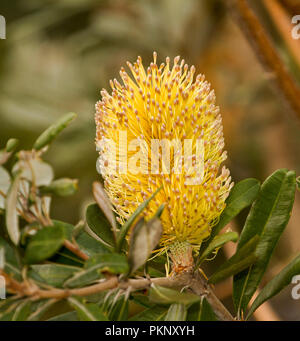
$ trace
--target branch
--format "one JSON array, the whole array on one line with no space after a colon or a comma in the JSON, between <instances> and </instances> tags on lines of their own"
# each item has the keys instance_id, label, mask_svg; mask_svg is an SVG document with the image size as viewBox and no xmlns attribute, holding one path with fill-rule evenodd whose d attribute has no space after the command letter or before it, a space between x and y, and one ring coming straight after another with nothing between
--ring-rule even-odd
<instances>
[{"instance_id":1,"label":"branch","mask_svg":"<svg viewBox=\"0 0 300 341\"><path fill-rule=\"evenodd\" d=\"M61 299L69 297L73 295L78 296L86 296L108 290L117 288L125 290L128 289L134 291L148 288L153 284L171 288L176 288L180 289L189 287L192 292L201 297L205 296L217 316L221 320L229 320L233 321L234 319L225 307L215 295L209 285L204 280L199 273L185 272L175 276L170 277L154 278L150 279L146 278L136 279L130 279L122 281L116 276L111 277L104 281L87 287L71 289L57 289L55 288L47 290L41 289L32 282L29 281L22 283L10 279L9 276L2 272L7 280L7 284L14 293L17 293L21 296L29 296L33 299L50 298Z\"/></svg>"},{"instance_id":2,"label":"branch","mask_svg":"<svg viewBox=\"0 0 300 341\"><path fill-rule=\"evenodd\" d=\"M230 0L231 7L235 16L238 21L243 32L250 42L260 61L267 71L271 72L277 85L279 92L300 119L300 90L294 80L289 73L273 45L255 13L249 6L247 0Z\"/></svg>"}]
</instances>

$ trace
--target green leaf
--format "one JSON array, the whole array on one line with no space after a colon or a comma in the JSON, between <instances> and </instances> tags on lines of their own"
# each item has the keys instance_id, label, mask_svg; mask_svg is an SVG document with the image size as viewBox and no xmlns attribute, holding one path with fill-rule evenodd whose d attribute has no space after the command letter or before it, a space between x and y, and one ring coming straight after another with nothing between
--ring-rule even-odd
<instances>
[{"instance_id":1,"label":"green leaf","mask_svg":"<svg viewBox=\"0 0 300 341\"><path fill-rule=\"evenodd\" d=\"M134 222L135 220L143 211L148 205L150 202L161 189L163 187L160 187L146 200L139 206L124 224L121 229L118 235L117 242L117 250L118 252L122 249L123 243L128 232L131 226Z\"/></svg>"},{"instance_id":2,"label":"green leaf","mask_svg":"<svg viewBox=\"0 0 300 341\"><path fill-rule=\"evenodd\" d=\"M76 311L71 311L73 312L69 312L55 316L47 320L48 322L61 321L78 321L78 317Z\"/></svg>"},{"instance_id":3,"label":"green leaf","mask_svg":"<svg viewBox=\"0 0 300 341\"><path fill-rule=\"evenodd\" d=\"M6 169L5 168L0 166L0 191L4 194L6 195L10 187L11 179L10 181L10 176ZM0 209L4 209L5 207L5 199L0 193Z\"/></svg>"},{"instance_id":4,"label":"green leaf","mask_svg":"<svg viewBox=\"0 0 300 341\"><path fill-rule=\"evenodd\" d=\"M129 321L162 321L166 315L168 311L168 308L165 306L156 305L154 306L146 309L138 314L135 315L130 318Z\"/></svg>"},{"instance_id":5,"label":"green leaf","mask_svg":"<svg viewBox=\"0 0 300 341\"><path fill-rule=\"evenodd\" d=\"M187 313L187 309L185 305L183 304L182 304L175 303L170 306L166 316L165 319L165 321L185 321L186 319Z\"/></svg>"},{"instance_id":6,"label":"green leaf","mask_svg":"<svg viewBox=\"0 0 300 341\"><path fill-rule=\"evenodd\" d=\"M55 195L63 197L74 195L77 192L78 188L78 180L76 179L63 178L52 181L49 185L40 187L40 193L43 195Z\"/></svg>"},{"instance_id":7,"label":"green leaf","mask_svg":"<svg viewBox=\"0 0 300 341\"><path fill-rule=\"evenodd\" d=\"M216 283L230 276L234 275L247 268L251 265L257 260L257 256L255 252L257 245L259 241L259 236L255 236L250 240L229 259L223 263L209 279L209 283Z\"/></svg>"},{"instance_id":8,"label":"green leaf","mask_svg":"<svg viewBox=\"0 0 300 341\"><path fill-rule=\"evenodd\" d=\"M53 226L45 227L41 230L36 233L30 240L26 248L25 253L25 261L29 264L33 263L37 263L47 259L51 257L61 248L63 244L65 239L65 235L62 226L58 224L54 224Z\"/></svg>"},{"instance_id":9,"label":"green leaf","mask_svg":"<svg viewBox=\"0 0 300 341\"><path fill-rule=\"evenodd\" d=\"M168 309L168 307L166 306L155 305L152 307L148 308L141 312L135 315L128 320L130 321L162 321L167 313Z\"/></svg>"},{"instance_id":10,"label":"green leaf","mask_svg":"<svg viewBox=\"0 0 300 341\"><path fill-rule=\"evenodd\" d=\"M81 321L106 321L108 320L106 316L105 316L100 308L97 304L91 303L86 303L81 299L75 297L71 297L67 299L69 300L68 301L73 308L76 309L78 316Z\"/></svg>"},{"instance_id":11,"label":"green leaf","mask_svg":"<svg viewBox=\"0 0 300 341\"><path fill-rule=\"evenodd\" d=\"M66 265L60 264L56 264L52 263L54 264L31 265L30 270L28 274L29 277L38 281L42 280L43 282L47 284L58 288L62 287L65 281L70 277L81 270L81 268L73 266Z\"/></svg>"},{"instance_id":12,"label":"green leaf","mask_svg":"<svg viewBox=\"0 0 300 341\"><path fill-rule=\"evenodd\" d=\"M143 218L136 224L130 236L129 249L129 253L128 255L130 267L131 272L133 272L141 266L146 263L150 255L155 248L159 242L161 237L163 228L159 219L155 217L148 222L145 222Z\"/></svg>"},{"instance_id":13,"label":"green leaf","mask_svg":"<svg viewBox=\"0 0 300 341\"><path fill-rule=\"evenodd\" d=\"M19 143L19 140L14 138L12 138L8 140L6 146L6 152L8 153L10 153L14 152L17 147Z\"/></svg>"},{"instance_id":14,"label":"green leaf","mask_svg":"<svg viewBox=\"0 0 300 341\"><path fill-rule=\"evenodd\" d=\"M100 272L108 272L112 274L119 274L123 273L123 274L127 273L129 269L127 260L125 255L121 254L112 253L108 254L101 254L95 255L88 260L86 264L87 269L88 268L92 267L97 266Z\"/></svg>"},{"instance_id":15,"label":"green leaf","mask_svg":"<svg viewBox=\"0 0 300 341\"><path fill-rule=\"evenodd\" d=\"M24 300L21 304L20 303L14 311L14 313L12 317L12 321L26 321L31 311L31 303L33 302L26 300Z\"/></svg>"},{"instance_id":16,"label":"green leaf","mask_svg":"<svg viewBox=\"0 0 300 341\"><path fill-rule=\"evenodd\" d=\"M0 239L0 249L4 248L4 258L5 264L4 269L5 273L6 273L14 277L16 280L21 281L22 277L21 273L22 265L18 256L17 251L14 247L10 246L1 236Z\"/></svg>"},{"instance_id":17,"label":"green leaf","mask_svg":"<svg viewBox=\"0 0 300 341\"><path fill-rule=\"evenodd\" d=\"M75 119L77 115L74 113L68 113L60 118L57 122L52 125L41 134L38 138L34 144L33 148L36 150L39 150L48 145L54 140L59 133L69 125L69 123Z\"/></svg>"},{"instance_id":18,"label":"green leaf","mask_svg":"<svg viewBox=\"0 0 300 341\"><path fill-rule=\"evenodd\" d=\"M21 173L18 173L12 182L9 190L7 194L7 197L5 203L5 208L6 226L8 234L12 242L16 245L18 245L20 239L19 220L17 210L18 194L18 190L21 179Z\"/></svg>"},{"instance_id":19,"label":"green leaf","mask_svg":"<svg viewBox=\"0 0 300 341\"><path fill-rule=\"evenodd\" d=\"M294 276L300 274L300 255L299 255L292 261L278 274L269 282L265 286L260 292L253 303L246 318L248 319L259 306L274 296L279 292L285 287L291 283Z\"/></svg>"},{"instance_id":20,"label":"green leaf","mask_svg":"<svg viewBox=\"0 0 300 341\"><path fill-rule=\"evenodd\" d=\"M273 173L263 184L259 195L252 207L248 216L244 227L241 234L237 249L239 250L250 239L257 234L261 237L260 238L256 251L258 257L257 262L246 271L238 274L234 277L233 295L234 303L238 311L238 316L241 310L245 310L250 300L257 288L263 276L275 247L281 235L289 220L294 201L296 184L295 172L284 169L280 169Z\"/></svg>"},{"instance_id":21,"label":"green leaf","mask_svg":"<svg viewBox=\"0 0 300 341\"><path fill-rule=\"evenodd\" d=\"M107 272L115 274L123 273L127 273L129 268L125 255L115 254L99 254L93 256L87 261L83 270L78 272L70 278L65 282L64 286L71 288L85 286L94 282L99 279L103 278L102 272Z\"/></svg>"},{"instance_id":22,"label":"green leaf","mask_svg":"<svg viewBox=\"0 0 300 341\"><path fill-rule=\"evenodd\" d=\"M53 305L58 301L55 299L44 299L39 302L37 302L37 304L32 313L28 316L27 320L30 321L39 321L52 305Z\"/></svg>"},{"instance_id":23,"label":"green leaf","mask_svg":"<svg viewBox=\"0 0 300 341\"><path fill-rule=\"evenodd\" d=\"M128 298L123 295L116 300L116 302L113 298L113 301L108 305L110 306L107 313L108 315L108 319L111 321L126 321L128 318L129 305Z\"/></svg>"},{"instance_id":24,"label":"green leaf","mask_svg":"<svg viewBox=\"0 0 300 341\"><path fill-rule=\"evenodd\" d=\"M112 229L113 234L114 238L114 242L113 244L114 246L116 241L117 235L117 227L115 217L111 203L105 191L105 190L100 182L94 182L93 185L93 194L96 202L109 222Z\"/></svg>"},{"instance_id":25,"label":"green leaf","mask_svg":"<svg viewBox=\"0 0 300 341\"><path fill-rule=\"evenodd\" d=\"M200 301L195 303L188 309L187 320L188 321L215 321L217 320L216 316L211 307L207 301L203 296Z\"/></svg>"},{"instance_id":26,"label":"green leaf","mask_svg":"<svg viewBox=\"0 0 300 341\"><path fill-rule=\"evenodd\" d=\"M251 205L256 198L259 192L260 188L260 182L254 178L250 178L241 181L236 184L232 189L226 201L226 206L220 217L220 219L217 225L213 227L211 235L208 241L204 243L201 247L200 251L204 250L204 249L212 240L232 219L239 214L242 210Z\"/></svg>"},{"instance_id":27,"label":"green leaf","mask_svg":"<svg viewBox=\"0 0 300 341\"><path fill-rule=\"evenodd\" d=\"M105 247L97 240L96 240L88 234L85 230L81 230L76 238L76 242L80 249L89 256L92 256L96 254L103 253L109 253L109 250ZM56 220L52 220L53 224L56 225L61 225L64 230L66 240L67 239L72 242L73 234L76 229L74 225L60 221Z\"/></svg>"},{"instance_id":28,"label":"green leaf","mask_svg":"<svg viewBox=\"0 0 300 341\"><path fill-rule=\"evenodd\" d=\"M190 293L180 292L176 290L167 288L160 286L152 284L150 289L149 298L152 301L156 303L163 304L170 304L175 303L190 304L194 303L200 300L200 297Z\"/></svg>"},{"instance_id":29,"label":"green leaf","mask_svg":"<svg viewBox=\"0 0 300 341\"><path fill-rule=\"evenodd\" d=\"M70 278L64 283L64 287L73 288L78 287L82 287L91 284L96 281L97 281L102 278L104 278L104 276L100 273L98 265L95 265L91 267L80 271Z\"/></svg>"},{"instance_id":30,"label":"green leaf","mask_svg":"<svg viewBox=\"0 0 300 341\"><path fill-rule=\"evenodd\" d=\"M198 268L205 259L215 250L221 247L226 243L230 241L236 242L238 239L238 234L235 232L227 232L223 234L216 236L207 247L198 259L197 261L196 268Z\"/></svg>"},{"instance_id":31,"label":"green leaf","mask_svg":"<svg viewBox=\"0 0 300 341\"><path fill-rule=\"evenodd\" d=\"M87 207L86 214L86 220L89 227L99 238L103 245L112 249L115 245L115 241L111 225L103 212L99 207L97 204L92 204Z\"/></svg>"}]
</instances>

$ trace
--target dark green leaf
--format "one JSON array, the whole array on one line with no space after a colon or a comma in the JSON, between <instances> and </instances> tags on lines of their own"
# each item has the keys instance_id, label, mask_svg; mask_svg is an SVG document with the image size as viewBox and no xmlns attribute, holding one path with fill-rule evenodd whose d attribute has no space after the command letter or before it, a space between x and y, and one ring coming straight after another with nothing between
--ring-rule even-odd
<instances>
[{"instance_id":1,"label":"dark green leaf","mask_svg":"<svg viewBox=\"0 0 300 341\"><path fill-rule=\"evenodd\" d=\"M65 282L64 286L72 288L75 287L81 287L92 283L99 279L103 278L102 272L108 272L116 274L123 273L127 273L129 268L125 255L115 254L100 254L92 256L86 263L85 267L82 271L78 272L70 278Z\"/></svg>"},{"instance_id":2,"label":"dark green leaf","mask_svg":"<svg viewBox=\"0 0 300 341\"><path fill-rule=\"evenodd\" d=\"M54 264L31 265L31 269L28 274L28 276L38 281L41 280L49 285L56 287L62 287L65 281L70 277L81 270L81 268L67 265L58 264Z\"/></svg>"},{"instance_id":3,"label":"dark green leaf","mask_svg":"<svg viewBox=\"0 0 300 341\"><path fill-rule=\"evenodd\" d=\"M219 267L215 273L210 277L209 282L212 283L216 283L243 270L247 268L251 265L257 260L257 256L255 253L255 251L259 241L259 236L255 236L250 240L242 247L229 259Z\"/></svg>"},{"instance_id":4,"label":"dark green leaf","mask_svg":"<svg viewBox=\"0 0 300 341\"><path fill-rule=\"evenodd\" d=\"M167 288L160 286L152 284L151 289L150 287L149 299L155 303L164 304L180 303L185 304L191 304L196 302L200 300L200 297L190 293L180 292L176 290Z\"/></svg>"},{"instance_id":5,"label":"dark green leaf","mask_svg":"<svg viewBox=\"0 0 300 341\"><path fill-rule=\"evenodd\" d=\"M226 201L226 206L220 217L218 224L212 229L211 235L208 241L202 244L200 251L204 250L207 246L218 233L236 216L245 208L251 205L256 198L259 192L260 188L260 182L254 178L250 178L241 181L236 184L232 189Z\"/></svg>"},{"instance_id":6,"label":"dark green leaf","mask_svg":"<svg viewBox=\"0 0 300 341\"><path fill-rule=\"evenodd\" d=\"M0 239L0 248L4 248L4 259L5 263L4 270L7 274L12 275L16 280L21 281L22 279L21 272L22 266L19 259L16 249L8 244L1 236Z\"/></svg>"},{"instance_id":7,"label":"dark green leaf","mask_svg":"<svg viewBox=\"0 0 300 341\"><path fill-rule=\"evenodd\" d=\"M34 235L29 242L26 248L25 255L25 259L26 263L37 263L47 259L54 255L62 246L64 242L65 238L64 230L61 225L57 224L52 225L54 226L45 227Z\"/></svg>"},{"instance_id":8,"label":"dark green leaf","mask_svg":"<svg viewBox=\"0 0 300 341\"><path fill-rule=\"evenodd\" d=\"M226 243L230 241L236 242L238 239L238 234L235 232L227 232L223 234L216 236L207 247L198 259L197 261L196 268L200 266L203 261L215 250L221 247Z\"/></svg>"},{"instance_id":9,"label":"dark green leaf","mask_svg":"<svg viewBox=\"0 0 300 341\"><path fill-rule=\"evenodd\" d=\"M93 194L96 202L109 222L112 229L113 234L114 238L114 243L111 245L115 245L115 243L117 236L117 227L116 222L111 203L105 191L105 190L100 182L94 182L93 185Z\"/></svg>"},{"instance_id":10,"label":"dark green leaf","mask_svg":"<svg viewBox=\"0 0 300 341\"><path fill-rule=\"evenodd\" d=\"M273 173L263 184L259 195L252 207L248 216L244 227L242 231L238 245L238 251L250 239L257 234L261 237L260 238L256 251L258 258L256 263L247 270L235 276L234 281L233 299L239 315L241 310L245 310L250 300L257 288L268 265L270 258L279 239L290 217L291 211L293 206L295 194L296 184L295 172L284 169L280 169Z\"/></svg>"},{"instance_id":11,"label":"dark green leaf","mask_svg":"<svg viewBox=\"0 0 300 341\"><path fill-rule=\"evenodd\" d=\"M300 255L299 255L290 263L278 274L269 282L264 287L256 298L252 305L248 314L247 319L248 319L259 306L282 290L285 287L291 283L293 277L300 274Z\"/></svg>"},{"instance_id":12,"label":"dark green leaf","mask_svg":"<svg viewBox=\"0 0 300 341\"><path fill-rule=\"evenodd\" d=\"M217 320L216 316L211 307L207 301L203 296L200 301L195 303L188 309L187 320L188 321L215 321Z\"/></svg>"},{"instance_id":13,"label":"dark green leaf","mask_svg":"<svg viewBox=\"0 0 300 341\"><path fill-rule=\"evenodd\" d=\"M47 320L47 321L51 322L58 321L78 321L78 317L76 311L71 311L73 312L69 312L55 316Z\"/></svg>"},{"instance_id":14,"label":"dark green leaf","mask_svg":"<svg viewBox=\"0 0 300 341\"><path fill-rule=\"evenodd\" d=\"M187 309L185 305L183 304L174 303L169 307L168 311L164 320L167 321L185 321L186 319L187 313Z\"/></svg>"},{"instance_id":15,"label":"dark green leaf","mask_svg":"<svg viewBox=\"0 0 300 341\"><path fill-rule=\"evenodd\" d=\"M148 222L145 222L143 218L136 224L130 236L129 249L129 253L128 255L130 267L131 272L133 272L141 266L145 264L150 255L155 248L159 242L161 237L163 228L159 219L155 217Z\"/></svg>"},{"instance_id":16,"label":"dark green leaf","mask_svg":"<svg viewBox=\"0 0 300 341\"><path fill-rule=\"evenodd\" d=\"M92 204L87 207L86 214L86 220L89 227L100 239L101 242L107 247L113 248L115 244L114 236L113 234L112 227L108 220L102 211L97 204Z\"/></svg>"},{"instance_id":17,"label":"dark green leaf","mask_svg":"<svg viewBox=\"0 0 300 341\"><path fill-rule=\"evenodd\" d=\"M155 305L152 307L148 308L141 312L135 315L128 320L132 321L162 321L167 313L168 309L168 307L166 306Z\"/></svg>"},{"instance_id":18,"label":"dark green leaf","mask_svg":"<svg viewBox=\"0 0 300 341\"><path fill-rule=\"evenodd\" d=\"M73 308L76 309L78 316L81 321L106 321L108 320L106 316L103 313L101 309L97 304L91 303L85 303L82 299L74 297L70 297L69 299L68 297L68 301Z\"/></svg>"},{"instance_id":19,"label":"dark green leaf","mask_svg":"<svg viewBox=\"0 0 300 341\"><path fill-rule=\"evenodd\" d=\"M128 318L129 303L127 297L126 298L123 294L121 297L116 300L116 302L112 301L109 308L107 313L108 315L109 320L114 321L126 321Z\"/></svg>"},{"instance_id":20,"label":"dark green leaf","mask_svg":"<svg viewBox=\"0 0 300 341\"><path fill-rule=\"evenodd\" d=\"M31 301L25 300L21 303L20 303L14 311L14 313L12 317L12 321L26 321L31 311Z\"/></svg>"},{"instance_id":21,"label":"dark green leaf","mask_svg":"<svg viewBox=\"0 0 300 341\"><path fill-rule=\"evenodd\" d=\"M30 316L26 319L29 321L39 321L52 305L53 305L58 301L55 299L45 299L39 302L38 302L34 310Z\"/></svg>"}]
</instances>

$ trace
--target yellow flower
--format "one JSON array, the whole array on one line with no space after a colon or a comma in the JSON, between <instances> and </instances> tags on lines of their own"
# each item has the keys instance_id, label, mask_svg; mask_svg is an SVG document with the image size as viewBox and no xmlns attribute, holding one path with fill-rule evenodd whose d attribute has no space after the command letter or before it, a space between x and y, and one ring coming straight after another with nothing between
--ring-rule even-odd
<instances>
[{"instance_id":1,"label":"yellow flower","mask_svg":"<svg viewBox=\"0 0 300 341\"><path fill-rule=\"evenodd\" d=\"M160 244L163 249L183 242L197 249L203 240L209 236L212 228L216 223L225 206L225 201L233 184L229 175L229 170L224 167L220 170L220 165L226 158L226 152L223 152L224 145L221 116L215 102L215 94L202 74L195 77L195 66L190 67L179 57L175 57L173 68L170 64L170 58L166 58L166 63L158 66L156 62L157 56L154 52L154 61L145 71L140 56L134 64L128 63L133 79L121 68L120 75L123 82L122 86L116 79L110 82L112 89L111 95L105 90L101 90L102 100L96 104L97 142L100 146L100 168L105 181L105 188L118 216L121 224L134 212L136 208L158 188L162 187L144 212L145 218L151 218L161 204L166 203L162 216L163 234ZM163 141L168 141L167 145L170 149L170 165L163 164L152 173L152 162L149 157L149 151L152 147L152 141ZM186 139L194 141L189 150L189 159L192 163L187 167L182 167L178 164L184 159L171 141L180 141L184 145ZM200 180L201 170L195 168L197 153L202 157L203 164L202 175ZM198 175L198 183L188 184L187 179ZM195 141L202 141L202 149L197 149ZM162 153L155 153L156 161L162 159ZM126 167L135 163L135 171L130 171ZM135 140L140 141L139 148L133 148L138 145L130 143ZM127 146L123 140L127 136ZM111 146L110 153L106 152Z\"/></svg>"}]
</instances>

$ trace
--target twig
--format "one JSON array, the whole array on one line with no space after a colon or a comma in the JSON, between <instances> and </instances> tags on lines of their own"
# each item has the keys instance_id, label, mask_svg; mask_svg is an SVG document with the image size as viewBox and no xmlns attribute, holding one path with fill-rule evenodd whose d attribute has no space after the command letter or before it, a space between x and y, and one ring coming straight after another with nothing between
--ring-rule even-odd
<instances>
[{"instance_id":1,"label":"twig","mask_svg":"<svg viewBox=\"0 0 300 341\"><path fill-rule=\"evenodd\" d=\"M229 2L238 21L242 30L250 42L259 59L268 72L270 71L275 80L280 93L299 118L300 118L300 90L294 80L289 73L286 68L260 22L253 10L249 6L247 0L230 0Z\"/></svg>"},{"instance_id":2,"label":"twig","mask_svg":"<svg viewBox=\"0 0 300 341\"><path fill-rule=\"evenodd\" d=\"M202 297L205 296L218 318L222 320L235 320L228 311L215 295L209 285L204 280L199 273L185 272L176 276L172 277L153 278L129 279L121 282L117 276L111 277L104 281L97 284L81 288L69 289L57 289L55 288L47 290L40 289L35 283L29 281L22 283L10 279L9 276L0 271L4 275L7 280L8 288L22 296L29 296L33 299L48 298L63 299L73 295L78 296L86 296L108 290L117 288L125 290L130 288L130 290L139 290L148 288L153 284L171 288L188 288L197 295Z\"/></svg>"},{"instance_id":3,"label":"twig","mask_svg":"<svg viewBox=\"0 0 300 341\"><path fill-rule=\"evenodd\" d=\"M80 258L84 260L88 260L89 258L88 254L87 256L83 251L81 251L79 247L73 243L72 244L69 240L65 240L64 243L64 245L67 249Z\"/></svg>"}]
</instances>

